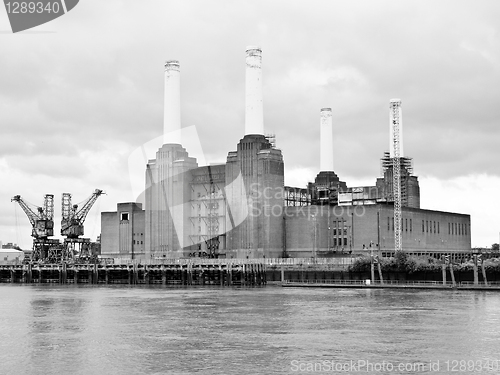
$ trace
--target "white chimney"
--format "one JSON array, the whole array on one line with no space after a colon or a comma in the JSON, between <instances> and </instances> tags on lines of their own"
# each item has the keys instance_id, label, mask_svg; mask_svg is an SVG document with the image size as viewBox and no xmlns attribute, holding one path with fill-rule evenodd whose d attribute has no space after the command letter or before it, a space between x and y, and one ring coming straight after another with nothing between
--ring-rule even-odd
<instances>
[{"instance_id":1,"label":"white chimney","mask_svg":"<svg viewBox=\"0 0 500 375\"><path fill-rule=\"evenodd\" d=\"M333 143L332 108L322 108L320 118L320 171L333 171Z\"/></svg>"},{"instance_id":2,"label":"white chimney","mask_svg":"<svg viewBox=\"0 0 500 375\"><path fill-rule=\"evenodd\" d=\"M390 158L394 157L394 122L395 120L399 122L399 157L404 157L403 146L403 125L402 118L401 99L390 99L390 142L389 146L390 154Z\"/></svg>"},{"instance_id":3,"label":"white chimney","mask_svg":"<svg viewBox=\"0 0 500 375\"><path fill-rule=\"evenodd\" d=\"M245 111L245 135L257 134L264 135L263 107L262 90L262 51L259 47L249 46L246 50L246 75L245 98L245 102L246 106Z\"/></svg>"},{"instance_id":4,"label":"white chimney","mask_svg":"<svg viewBox=\"0 0 500 375\"><path fill-rule=\"evenodd\" d=\"M164 89L164 144L173 143L181 143L178 135L181 128L180 109L180 68L179 61L175 60L170 60L165 62Z\"/></svg>"}]
</instances>

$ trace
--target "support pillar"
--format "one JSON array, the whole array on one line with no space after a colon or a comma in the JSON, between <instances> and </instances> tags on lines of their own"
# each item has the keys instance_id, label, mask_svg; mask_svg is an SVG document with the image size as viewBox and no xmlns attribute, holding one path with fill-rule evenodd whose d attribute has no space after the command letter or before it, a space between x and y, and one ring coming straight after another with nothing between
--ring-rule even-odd
<instances>
[{"instance_id":1,"label":"support pillar","mask_svg":"<svg viewBox=\"0 0 500 375\"><path fill-rule=\"evenodd\" d=\"M27 281L28 283L32 283L32 265L33 264L29 263L27 269Z\"/></svg>"},{"instance_id":2,"label":"support pillar","mask_svg":"<svg viewBox=\"0 0 500 375\"><path fill-rule=\"evenodd\" d=\"M481 264L482 273L484 282L485 287L486 286L488 286L488 283L486 273L484 262L484 260Z\"/></svg>"},{"instance_id":3,"label":"support pillar","mask_svg":"<svg viewBox=\"0 0 500 375\"><path fill-rule=\"evenodd\" d=\"M442 266L442 281L443 285L446 285L446 264L443 263Z\"/></svg>"},{"instance_id":4,"label":"support pillar","mask_svg":"<svg viewBox=\"0 0 500 375\"><path fill-rule=\"evenodd\" d=\"M134 263L133 268L133 284L138 284L139 279L139 275L138 265Z\"/></svg>"},{"instance_id":5,"label":"support pillar","mask_svg":"<svg viewBox=\"0 0 500 375\"><path fill-rule=\"evenodd\" d=\"M64 262L62 265L62 283L66 284L67 282L67 264Z\"/></svg>"},{"instance_id":6,"label":"support pillar","mask_svg":"<svg viewBox=\"0 0 500 375\"><path fill-rule=\"evenodd\" d=\"M162 264L161 269L162 285L166 286L166 270L164 264L163 266Z\"/></svg>"},{"instance_id":7,"label":"support pillar","mask_svg":"<svg viewBox=\"0 0 500 375\"><path fill-rule=\"evenodd\" d=\"M378 272L380 280L380 284L382 285L384 284L383 280L383 276L381 268L380 262L377 263Z\"/></svg>"},{"instance_id":8,"label":"support pillar","mask_svg":"<svg viewBox=\"0 0 500 375\"><path fill-rule=\"evenodd\" d=\"M479 285L478 270L477 264L474 263L473 267L474 277L474 285L477 286Z\"/></svg>"},{"instance_id":9,"label":"support pillar","mask_svg":"<svg viewBox=\"0 0 500 375\"><path fill-rule=\"evenodd\" d=\"M150 282L150 275L149 273L150 271L147 265L145 263L144 268L144 272L143 276L144 284L149 284Z\"/></svg>"},{"instance_id":10,"label":"support pillar","mask_svg":"<svg viewBox=\"0 0 500 375\"><path fill-rule=\"evenodd\" d=\"M193 271L192 264L190 263L188 263L187 268L187 279L188 285L192 285L193 283Z\"/></svg>"},{"instance_id":11,"label":"support pillar","mask_svg":"<svg viewBox=\"0 0 500 375\"><path fill-rule=\"evenodd\" d=\"M456 287L456 283L454 274L453 265L450 261L449 267L450 269L450 271L452 282L453 287Z\"/></svg>"}]
</instances>

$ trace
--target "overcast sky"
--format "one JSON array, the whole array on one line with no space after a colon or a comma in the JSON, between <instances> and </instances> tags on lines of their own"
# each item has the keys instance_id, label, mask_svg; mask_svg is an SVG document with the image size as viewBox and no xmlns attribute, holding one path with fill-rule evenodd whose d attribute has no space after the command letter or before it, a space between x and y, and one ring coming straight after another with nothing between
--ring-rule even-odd
<instances>
[{"instance_id":1,"label":"overcast sky","mask_svg":"<svg viewBox=\"0 0 500 375\"><path fill-rule=\"evenodd\" d=\"M100 232L100 211L115 211L117 202L135 200L130 183L127 159L133 150L163 133L163 61L176 58L181 64L182 126L196 125L207 163L224 162L228 152L234 150L244 130L245 47L256 44L262 48L265 132L274 133L285 160L285 184L304 187L319 171L319 115L321 107L333 107L335 172L350 186L373 185L380 174L380 158L389 147L389 99L402 98L405 155L413 157L415 174L419 176L422 208L471 214L473 246L488 246L499 241L500 221L500 1L487 1L256 1L223 0L178 1L82 0L71 12L55 20L28 31L12 34L6 12L0 8L0 240L31 248L30 226L22 210L9 199L17 193L30 202L41 206L44 193L55 193L56 233L60 232L60 201L62 192L72 192L74 202L84 201L96 187L106 191L87 217L85 235L94 239Z\"/></svg>"}]
</instances>

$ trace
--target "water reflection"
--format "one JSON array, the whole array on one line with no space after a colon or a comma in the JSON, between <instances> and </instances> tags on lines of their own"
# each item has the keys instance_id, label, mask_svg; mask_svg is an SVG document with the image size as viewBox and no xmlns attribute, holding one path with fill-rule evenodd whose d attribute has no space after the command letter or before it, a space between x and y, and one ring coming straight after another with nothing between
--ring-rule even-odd
<instances>
[{"instance_id":1,"label":"water reflection","mask_svg":"<svg viewBox=\"0 0 500 375\"><path fill-rule=\"evenodd\" d=\"M96 287L54 286L0 286L0 329L1 341L0 368L3 373L57 374L64 368L75 374L104 373L139 373L270 374L291 373L291 361L339 361L358 360L404 362L427 362L434 360L473 359L496 359L498 350L497 338L500 330L500 300L497 294L484 292L323 289L287 289L268 287L259 289L131 287L125 286Z\"/></svg>"}]
</instances>

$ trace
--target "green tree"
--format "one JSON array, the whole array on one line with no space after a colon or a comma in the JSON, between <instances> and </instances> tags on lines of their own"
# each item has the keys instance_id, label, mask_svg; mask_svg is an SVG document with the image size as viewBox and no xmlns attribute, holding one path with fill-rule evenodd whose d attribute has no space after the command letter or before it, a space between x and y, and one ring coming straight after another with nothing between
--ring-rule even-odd
<instances>
[{"instance_id":1,"label":"green tree","mask_svg":"<svg viewBox=\"0 0 500 375\"><path fill-rule=\"evenodd\" d=\"M496 250L496 251L500 250L500 244L496 243L495 243L493 244L492 244L491 248L492 250Z\"/></svg>"}]
</instances>

